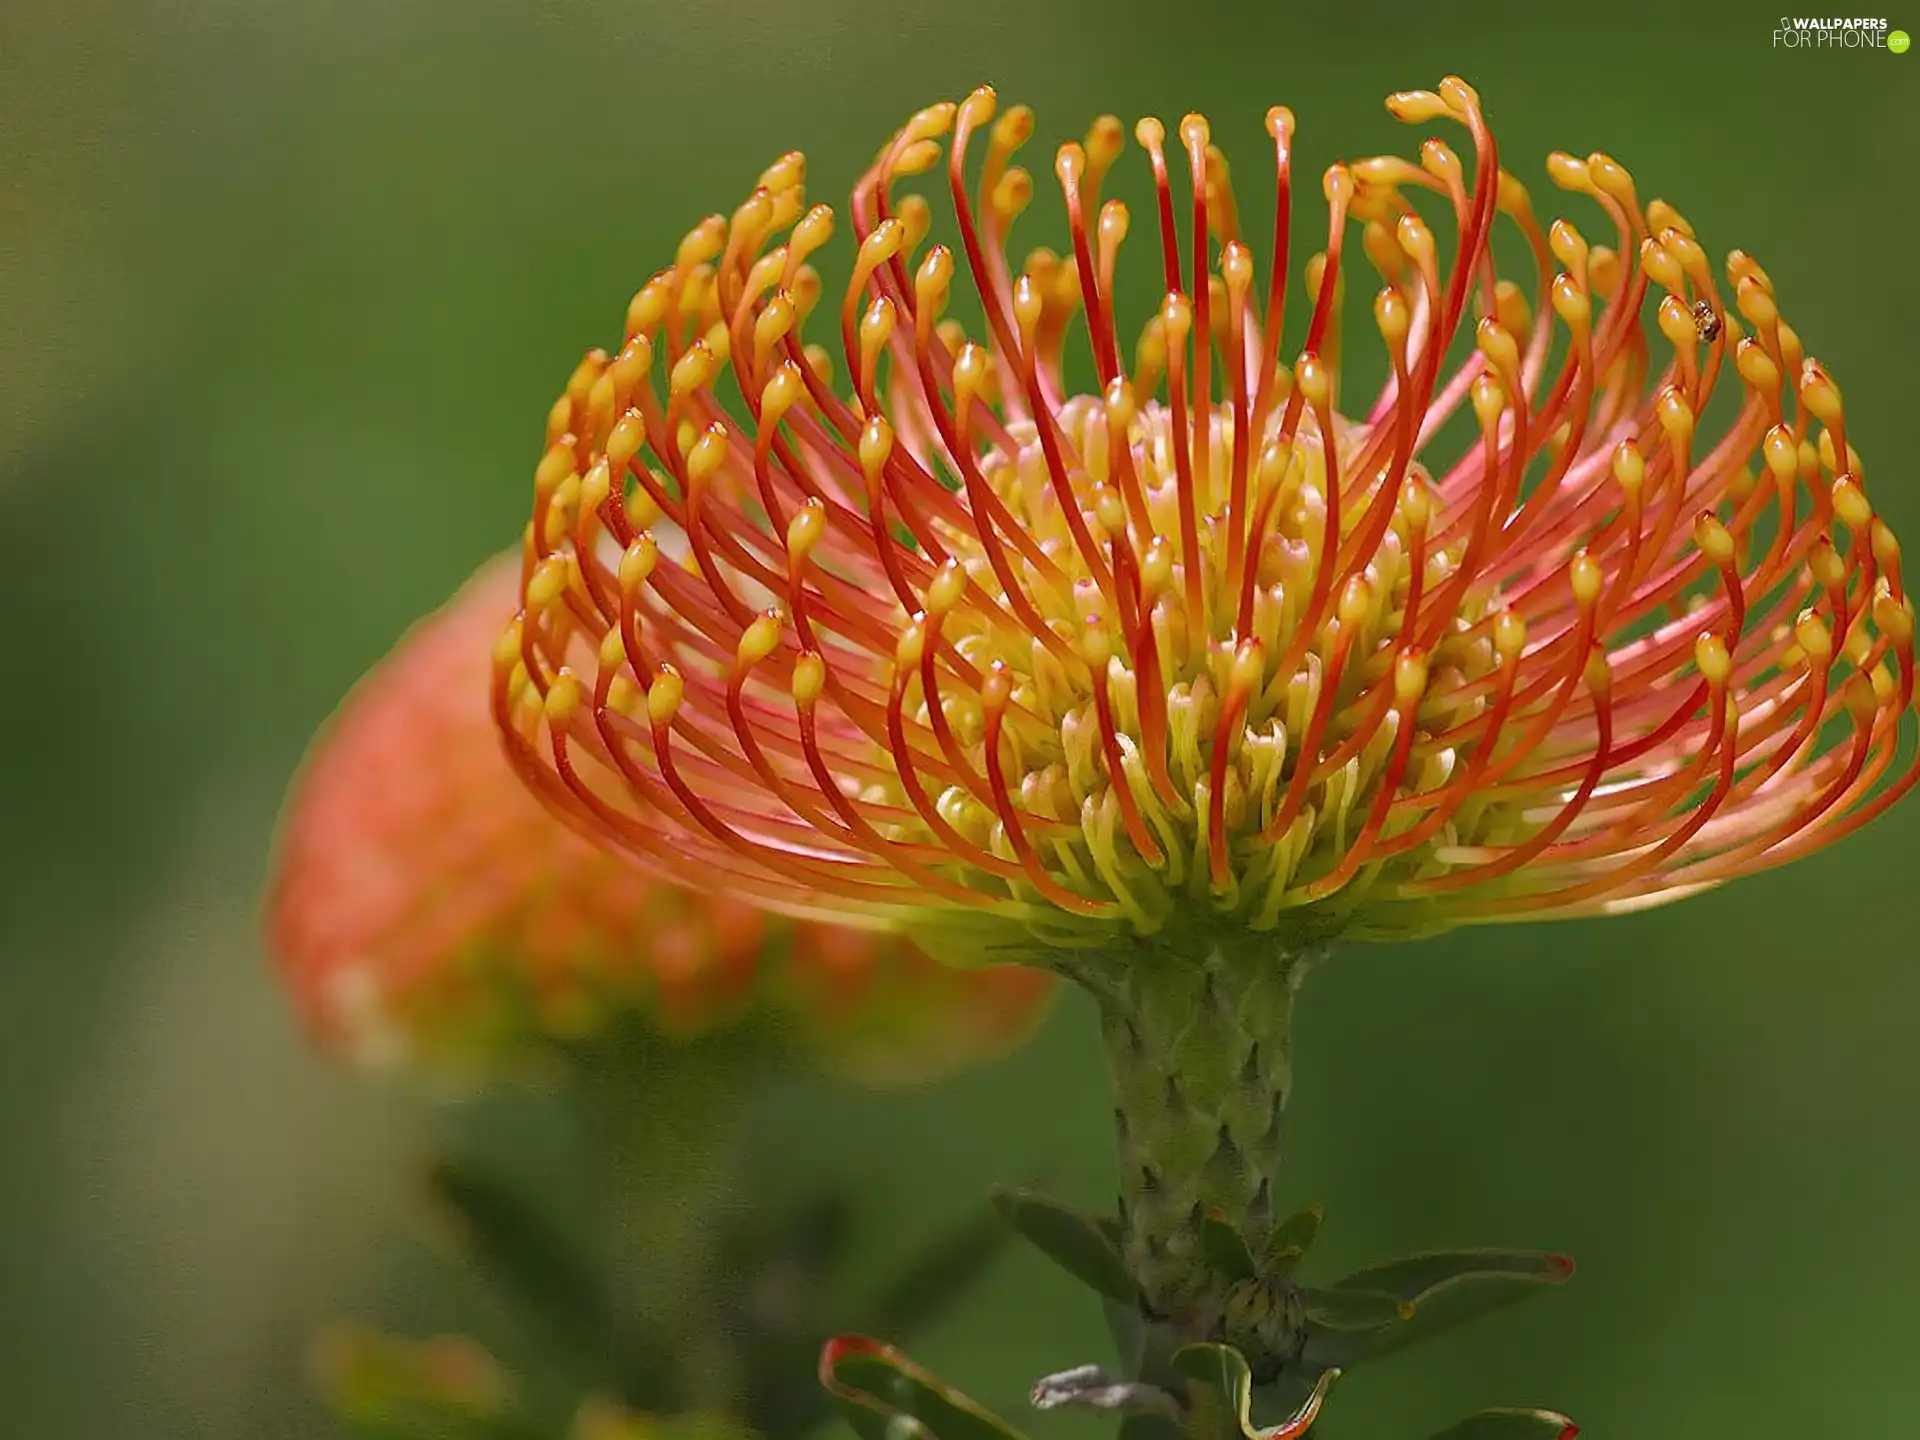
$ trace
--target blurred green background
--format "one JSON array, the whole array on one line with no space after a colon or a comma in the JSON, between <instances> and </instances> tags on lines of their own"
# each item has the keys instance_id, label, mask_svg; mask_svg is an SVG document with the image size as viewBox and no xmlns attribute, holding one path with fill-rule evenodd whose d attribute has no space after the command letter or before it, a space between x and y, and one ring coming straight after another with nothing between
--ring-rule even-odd
<instances>
[{"instance_id":1,"label":"blurred green background","mask_svg":"<svg viewBox=\"0 0 1920 1440\"><path fill-rule=\"evenodd\" d=\"M775 153L807 149L815 194L830 198L905 113L985 79L1036 105L1048 149L1096 114L1205 109L1243 176L1260 172L1266 105L1295 107L1305 175L1336 156L1416 143L1380 112L1380 95L1461 71L1481 88L1512 166L1548 201L1540 157L1605 147L1683 209L1715 252L1740 244L1769 266L1796 326L1841 379L1877 505L1910 540L1920 535L1920 485L1909 464L1920 299L1906 262L1920 218L1920 56L1776 52L1763 11L1537 7L1526 20L1453 7L974 0L932 8L853 0L678 6L651 0L14 1L0 12L0 605L5 622L0 790L0 1429L69 1437L322 1435L300 1368L314 1322L349 1309L433 1328L497 1323L480 1291L449 1279L418 1241L407 1168L425 1113L419 1097L332 1073L304 1050L263 966L254 911L277 799L308 735L359 671L519 526L546 405L585 344L614 340L626 299L700 214L731 206ZM1416 1436L1485 1403L1551 1403L1600 1436L1907 1434L1920 1271L1917 802L1822 857L1671 910L1602 924L1493 930L1397 950L1354 951L1313 979L1303 1019L1287 1199L1327 1203L1326 1263L1442 1244L1527 1243L1573 1251L1583 1267L1574 1286L1356 1379L1341 1401L1339 1435ZM926 1095L854 1097L796 1084L758 1118L770 1156L796 1175L859 1174L870 1189L862 1264L874 1275L995 1181L1034 1178L1096 1205L1111 1193L1108 1121L1088 1011L1069 1003L1031 1050ZM1039 1259L1020 1254L918 1351L961 1385L1016 1412L1033 1373L1107 1355L1094 1306Z\"/></svg>"}]
</instances>

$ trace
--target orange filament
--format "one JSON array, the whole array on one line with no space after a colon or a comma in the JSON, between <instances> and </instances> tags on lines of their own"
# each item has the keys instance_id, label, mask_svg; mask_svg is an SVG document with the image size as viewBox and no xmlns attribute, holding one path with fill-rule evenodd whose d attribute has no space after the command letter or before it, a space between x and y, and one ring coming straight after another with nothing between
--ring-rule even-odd
<instances>
[{"instance_id":1,"label":"orange filament","mask_svg":"<svg viewBox=\"0 0 1920 1440\"><path fill-rule=\"evenodd\" d=\"M1293 260L1292 112L1268 112L1278 195L1269 272L1260 278L1210 125L1181 119L1179 200L1159 120L1132 127L1154 187L1158 302L1130 351L1116 303L1128 208L1100 195L1128 132L1111 116L1053 154L1066 242L1013 264L1004 239L1036 192L1018 157L1035 121L985 89L910 117L860 180L844 217L804 202L802 158L783 155L731 217L708 217L632 300L619 355L590 352L551 411L524 546L521 617L495 655L494 714L517 773L570 821L663 870L744 885L764 905L884 923L947 912L1017 948L1039 926L1159 928L1186 910L1369 935L1650 904L1792 857L1858 827L1916 784L1914 626L1897 540L1872 507L1832 372L1804 354L1758 264L1734 251L1722 290L1690 226L1607 155L1550 157L1549 180L1598 213L1595 241L1566 218L1543 224L1500 156L1472 87L1454 78L1387 101L1407 124L1464 128L1471 153L1429 137L1416 158L1366 157L1328 170L1326 242L1305 266L1312 316L1296 345L1280 334ZM1386 385L1351 418L1341 410L1341 293L1363 261L1379 273L1371 312L1388 358ZM811 263L838 222L850 229L853 275L836 308L844 388L804 330L824 288ZM1509 220L1527 246L1520 278L1502 276L1492 241ZM961 285L978 297L982 334L946 313ZM1091 355L1095 391L1072 393L1068 354ZM1716 391L1738 386L1731 420L1704 432ZM951 212L954 247L926 243L936 203ZM1477 422L1464 445L1445 423L1465 404Z\"/></svg>"}]
</instances>

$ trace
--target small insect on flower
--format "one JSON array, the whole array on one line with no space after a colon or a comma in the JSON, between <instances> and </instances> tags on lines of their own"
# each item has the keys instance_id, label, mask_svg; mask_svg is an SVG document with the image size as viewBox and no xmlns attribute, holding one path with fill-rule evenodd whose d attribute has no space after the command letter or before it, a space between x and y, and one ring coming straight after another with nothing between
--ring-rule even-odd
<instances>
[{"instance_id":1,"label":"small insect on flower","mask_svg":"<svg viewBox=\"0 0 1920 1440\"><path fill-rule=\"evenodd\" d=\"M803 157L782 156L732 214L708 216L632 299L618 351L588 353L551 411L523 548L523 608L495 651L492 709L524 780L578 827L669 876L797 914L966 930L975 949L1006 954L1153 933L1197 916L1216 931L1396 936L1473 922L1635 909L1793 859L1856 830L1912 787L1913 616L1896 539L1873 509L1836 382L1781 316L1767 272L1738 250L1717 274L1691 224L1606 154L1550 156L1547 177L1595 213L1606 238L1537 212L1500 159L1475 91L1454 79L1387 101L1399 120L1465 131L1471 165L1444 138L1326 171L1327 239L1303 266L1312 317L1295 338L1281 329L1293 276L1293 114L1266 115L1279 204L1265 276L1205 118L1132 126L1155 196L1143 222L1105 190L1129 133L1110 115L1052 157L1063 222L1056 247L1009 253L1008 234L1039 186L1014 160L1035 120L985 89L919 112L887 140L841 214L803 199ZM1366 267L1387 380L1355 405L1342 376L1344 296ZM1123 252L1135 233L1162 297L1129 343L1116 305ZM836 230L850 232L851 276L831 293L813 263ZM1500 274L1492 237L1505 223L1531 256L1520 282ZM1705 430L1710 400L1730 387L1738 400L1718 434Z\"/></svg>"},{"instance_id":2,"label":"small insect on flower","mask_svg":"<svg viewBox=\"0 0 1920 1440\"><path fill-rule=\"evenodd\" d=\"M805 1034L828 1067L875 1079L920 1077L1005 1048L1031 1031L1052 988L1044 975L1010 968L968 973L934 963L900 940L829 927L775 922L743 899L679 890L568 831L527 794L503 758L487 705L487 643L518 602L519 563L508 556L487 566L443 609L420 623L350 696L316 743L283 815L267 909L270 947L316 1038L326 1047L367 1064L475 1068L541 1036L576 1042L611 1023L635 1016L680 1036L773 1010Z\"/></svg>"}]
</instances>

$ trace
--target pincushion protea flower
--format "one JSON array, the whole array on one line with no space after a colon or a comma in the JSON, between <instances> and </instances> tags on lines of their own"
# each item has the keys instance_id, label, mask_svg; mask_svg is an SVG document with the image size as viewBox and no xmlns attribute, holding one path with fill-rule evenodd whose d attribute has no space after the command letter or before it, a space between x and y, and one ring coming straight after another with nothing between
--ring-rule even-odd
<instances>
[{"instance_id":1,"label":"pincushion protea flower","mask_svg":"<svg viewBox=\"0 0 1920 1440\"><path fill-rule=\"evenodd\" d=\"M317 743L285 815L268 906L271 949L320 1043L369 1063L482 1061L504 1046L542 1033L569 1040L633 1014L679 1033L708 1029L748 1011L774 1009L800 1024L834 1065L872 1076L928 1074L1012 1044L1033 1026L1050 988L1044 976L1010 970L967 975L930 961L902 942L822 925L769 924L764 912L731 895L693 894L662 883L567 831L527 794L503 760L486 704L487 644L517 603L519 566L510 557L487 565L446 607L417 626L351 696Z\"/></svg>"},{"instance_id":2,"label":"pincushion protea flower","mask_svg":"<svg viewBox=\"0 0 1920 1440\"><path fill-rule=\"evenodd\" d=\"M590 352L551 411L524 551L524 609L495 650L493 710L525 780L579 829L669 875L789 911L908 926L954 950L1037 962L1084 981L1101 997L1121 1099L1123 1247L1151 1312L1185 1318L1217 1308L1191 1240L1204 1208L1251 1229L1268 1222L1291 993L1307 959L1334 936L1403 937L1469 923L1633 910L1792 859L1862 826L1915 783L1898 755L1913 694L1913 619L1895 539L1869 502L1835 382L1780 316L1766 272L1737 250L1720 280L1690 225L1606 155L1550 157L1549 178L1596 208L1610 244L1537 214L1500 159L1474 90L1456 78L1387 101L1398 119L1464 127L1472 169L1442 140L1327 171L1328 240L1304 267L1311 319L1287 341L1293 116L1269 111L1279 210L1265 285L1206 119L1134 127L1155 183L1146 264L1164 295L1128 354L1114 298L1130 209L1102 193L1125 140L1112 116L1055 153L1065 241L1014 263L1006 244L1035 184L1012 160L1034 121L987 90L921 111L889 139L851 194L852 274L824 320L840 359L802 338L826 285L810 264L837 221L803 199L801 156L777 160L733 215L708 217L632 300L618 353ZM1357 239L1380 284L1371 308L1388 373L1378 397L1352 408L1341 381L1342 299ZM1493 239L1502 216L1531 257L1523 285L1501 276Z\"/></svg>"}]
</instances>

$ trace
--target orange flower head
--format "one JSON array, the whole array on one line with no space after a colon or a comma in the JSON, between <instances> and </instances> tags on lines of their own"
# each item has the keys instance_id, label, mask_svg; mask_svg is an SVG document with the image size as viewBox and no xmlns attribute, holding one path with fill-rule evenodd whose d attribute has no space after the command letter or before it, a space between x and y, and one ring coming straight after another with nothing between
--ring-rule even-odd
<instances>
[{"instance_id":1,"label":"orange flower head","mask_svg":"<svg viewBox=\"0 0 1920 1440\"><path fill-rule=\"evenodd\" d=\"M1005 953L1153 934L1184 922L1305 942L1654 905L1802 855L1863 825L1912 786L1913 616L1896 539L1872 507L1836 383L1781 316L1767 272L1739 250L1717 272L1690 223L1605 154L1549 156L1547 177L1598 218L1601 236L1537 213L1501 160L1475 91L1453 78L1386 102L1402 122L1466 133L1470 162L1443 138L1326 171L1327 240L1304 264L1305 329L1283 326L1294 271L1291 112L1266 115L1279 199L1270 259L1258 261L1207 120L1139 121L1130 132L1154 184L1146 215L1104 197L1127 133L1111 115L1054 154L1058 248L1007 248L1037 183L1015 160L1034 118L986 90L918 112L883 145L841 214L804 200L800 154L775 161L735 212L703 220L632 300L618 353L590 352L551 411L524 548L521 612L495 649L492 710L522 777L576 827L668 876L802 915L828 913ZM1385 384L1357 405L1343 382L1344 293L1369 269ZM1128 239L1161 296L1128 345L1116 298ZM851 237L851 277L830 292L812 263L837 228ZM1505 230L1531 259L1507 277Z\"/></svg>"},{"instance_id":2,"label":"orange flower head","mask_svg":"<svg viewBox=\"0 0 1920 1440\"><path fill-rule=\"evenodd\" d=\"M504 759L487 708L487 645L517 601L519 565L511 556L487 565L445 608L421 622L352 694L315 744L283 817L267 910L270 947L311 1030L325 1047L372 1064L418 1061L472 1064L539 1035L571 1040L636 1015L674 1034L701 1032L750 1013L769 1013L801 1030L833 1066L876 1078L931 1073L1009 1045L1031 1030L1050 988L1044 977L1010 968L962 973L932 962L902 942L843 929L773 920L743 900L674 888L573 834L527 794Z\"/></svg>"}]
</instances>

